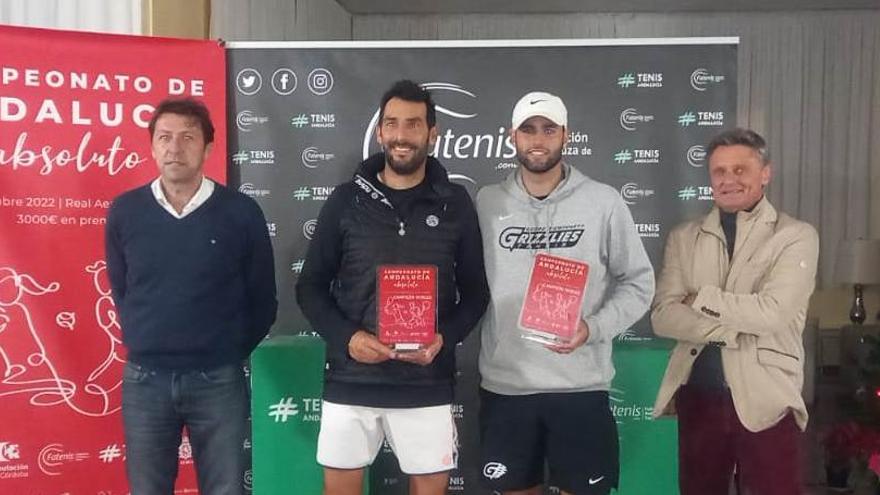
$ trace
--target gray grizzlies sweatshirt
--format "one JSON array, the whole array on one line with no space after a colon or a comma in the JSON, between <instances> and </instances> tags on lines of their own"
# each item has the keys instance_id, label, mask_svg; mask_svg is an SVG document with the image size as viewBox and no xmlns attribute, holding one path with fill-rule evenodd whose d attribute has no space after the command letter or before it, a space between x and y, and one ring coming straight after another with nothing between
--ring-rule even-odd
<instances>
[{"instance_id":1,"label":"gray grizzlies sweatshirt","mask_svg":"<svg viewBox=\"0 0 880 495\"><path fill-rule=\"evenodd\" d=\"M629 210L615 189L589 178L567 164L563 164L566 177L544 201L533 198L525 190L518 170L510 174L502 183L485 187L478 193L476 201L483 241L486 270L491 294L491 303L483 320L479 361L483 389L499 394L520 395L547 392L567 392L609 390L614 374L612 359L612 340L642 317L649 307L654 291L654 276L652 267L636 230ZM522 337L517 322L534 258L540 251L589 263L588 283L581 309L582 318L590 328L589 340L570 354L558 354Z\"/></svg>"}]
</instances>

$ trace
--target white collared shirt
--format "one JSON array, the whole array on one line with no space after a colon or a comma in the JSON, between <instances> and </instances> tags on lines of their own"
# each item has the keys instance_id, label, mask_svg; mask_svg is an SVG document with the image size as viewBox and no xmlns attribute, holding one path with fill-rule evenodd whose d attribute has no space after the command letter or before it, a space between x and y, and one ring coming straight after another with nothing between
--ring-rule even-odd
<instances>
[{"instance_id":1,"label":"white collared shirt","mask_svg":"<svg viewBox=\"0 0 880 495\"><path fill-rule=\"evenodd\" d=\"M156 200L162 207L177 219L181 219L194 211L204 203L211 195L215 188L215 183L211 180L203 176L200 186L196 193L184 207L179 214L167 199L161 185L160 178L155 179L151 184L151 189Z\"/></svg>"}]
</instances>

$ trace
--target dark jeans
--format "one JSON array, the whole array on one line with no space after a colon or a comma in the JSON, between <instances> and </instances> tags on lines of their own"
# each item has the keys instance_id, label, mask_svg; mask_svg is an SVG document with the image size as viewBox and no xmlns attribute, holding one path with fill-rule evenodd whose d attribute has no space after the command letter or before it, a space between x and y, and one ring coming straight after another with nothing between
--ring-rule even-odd
<instances>
[{"instance_id":1,"label":"dark jeans","mask_svg":"<svg viewBox=\"0 0 880 495\"><path fill-rule=\"evenodd\" d=\"M680 388L676 396L676 408L679 420L679 482L682 495L726 495L736 468L740 495L798 495L802 493L800 471L799 430L791 412L774 426L759 432L748 431L739 420L730 393L727 389L708 389L686 385Z\"/></svg>"},{"instance_id":2,"label":"dark jeans","mask_svg":"<svg viewBox=\"0 0 880 495\"><path fill-rule=\"evenodd\" d=\"M243 484L245 465L243 442L246 437L249 402L247 386L242 367L236 364L203 371L177 372L149 369L130 362L125 366L123 384L123 416L126 447L126 469L132 495L172 495L178 470L178 453L183 427L187 428L192 449L200 494L205 495L240 495L244 493Z\"/></svg>"}]
</instances>

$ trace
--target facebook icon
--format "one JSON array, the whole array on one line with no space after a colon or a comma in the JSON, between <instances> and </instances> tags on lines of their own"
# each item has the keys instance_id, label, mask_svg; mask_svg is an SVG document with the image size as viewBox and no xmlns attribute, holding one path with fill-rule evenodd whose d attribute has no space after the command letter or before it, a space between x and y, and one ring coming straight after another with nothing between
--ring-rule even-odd
<instances>
[{"instance_id":1,"label":"facebook icon","mask_svg":"<svg viewBox=\"0 0 880 495\"><path fill-rule=\"evenodd\" d=\"M272 74L271 84L274 91L280 95L289 95L297 88L297 78L295 73L289 68L279 68Z\"/></svg>"}]
</instances>

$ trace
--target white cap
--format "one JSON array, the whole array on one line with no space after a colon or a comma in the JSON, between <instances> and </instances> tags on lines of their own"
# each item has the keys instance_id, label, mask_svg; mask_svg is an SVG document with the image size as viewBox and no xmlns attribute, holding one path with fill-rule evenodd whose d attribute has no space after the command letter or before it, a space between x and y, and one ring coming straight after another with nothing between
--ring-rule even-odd
<instances>
[{"instance_id":1,"label":"white cap","mask_svg":"<svg viewBox=\"0 0 880 495\"><path fill-rule=\"evenodd\" d=\"M545 117L560 126L567 127L567 110L562 100L558 97L549 93L543 92L530 92L521 98L514 107L512 117L512 128L516 129L525 121L530 118L536 116Z\"/></svg>"}]
</instances>

